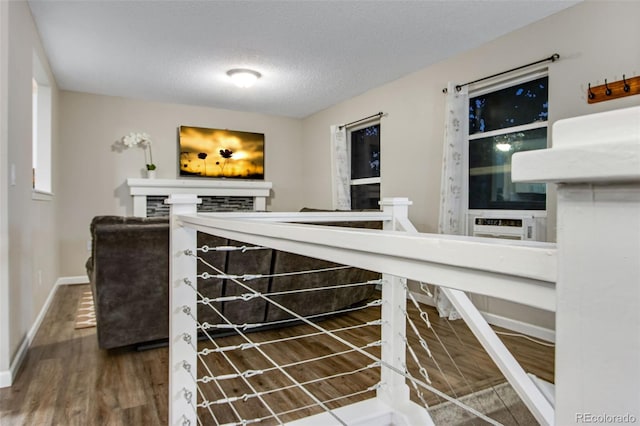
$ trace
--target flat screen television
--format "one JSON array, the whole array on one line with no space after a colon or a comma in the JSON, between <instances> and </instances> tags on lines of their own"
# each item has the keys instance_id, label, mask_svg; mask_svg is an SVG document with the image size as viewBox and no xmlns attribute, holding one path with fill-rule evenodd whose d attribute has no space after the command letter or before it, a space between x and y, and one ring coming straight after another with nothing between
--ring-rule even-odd
<instances>
[{"instance_id":1,"label":"flat screen television","mask_svg":"<svg viewBox=\"0 0 640 426\"><path fill-rule=\"evenodd\" d=\"M222 178L260 180L264 179L264 147L265 139L264 134L240 131L186 126L179 126L179 177L209 178Z\"/></svg>"}]
</instances>

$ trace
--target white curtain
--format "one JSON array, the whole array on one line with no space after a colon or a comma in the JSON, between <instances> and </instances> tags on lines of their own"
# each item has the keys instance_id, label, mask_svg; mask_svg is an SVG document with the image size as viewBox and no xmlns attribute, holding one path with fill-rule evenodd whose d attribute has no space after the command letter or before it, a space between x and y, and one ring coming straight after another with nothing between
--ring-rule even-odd
<instances>
[{"instance_id":1,"label":"white curtain","mask_svg":"<svg viewBox=\"0 0 640 426\"><path fill-rule=\"evenodd\" d=\"M350 165L347 142L346 128L335 125L330 126L331 135L332 161L333 168L332 172L333 178L333 199L334 209L339 210L351 210L350 183L351 178L350 173Z\"/></svg>"},{"instance_id":2,"label":"white curtain","mask_svg":"<svg viewBox=\"0 0 640 426\"><path fill-rule=\"evenodd\" d=\"M446 101L443 155L439 225L438 233L463 235L464 231L463 190L463 164L465 140L468 135L468 94L466 86L459 91L455 87L455 83L449 83L447 88Z\"/></svg>"},{"instance_id":3,"label":"white curtain","mask_svg":"<svg viewBox=\"0 0 640 426\"><path fill-rule=\"evenodd\" d=\"M458 91L455 83L450 82L447 87L445 117L445 123L441 188L440 210L438 232L444 234L455 234L460 235L464 234L465 224L463 200L464 152L465 140L468 134L468 92L466 86ZM436 305L440 316L455 319L461 318L444 294L436 287Z\"/></svg>"}]
</instances>

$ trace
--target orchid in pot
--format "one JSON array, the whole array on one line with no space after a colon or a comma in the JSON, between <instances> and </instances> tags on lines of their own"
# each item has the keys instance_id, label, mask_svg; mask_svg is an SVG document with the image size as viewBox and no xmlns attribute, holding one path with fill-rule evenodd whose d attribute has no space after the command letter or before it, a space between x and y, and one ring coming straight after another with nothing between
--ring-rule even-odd
<instances>
[{"instance_id":1,"label":"orchid in pot","mask_svg":"<svg viewBox=\"0 0 640 426\"><path fill-rule=\"evenodd\" d=\"M148 176L151 176L155 174L156 166L153 162L152 151L152 143L150 135L144 132L140 133L132 132L122 138L122 143L126 148L130 148L134 146L138 146L144 149L145 153L145 163ZM149 159L147 163L147 155L146 157L147 148L149 153Z\"/></svg>"}]
</instances>

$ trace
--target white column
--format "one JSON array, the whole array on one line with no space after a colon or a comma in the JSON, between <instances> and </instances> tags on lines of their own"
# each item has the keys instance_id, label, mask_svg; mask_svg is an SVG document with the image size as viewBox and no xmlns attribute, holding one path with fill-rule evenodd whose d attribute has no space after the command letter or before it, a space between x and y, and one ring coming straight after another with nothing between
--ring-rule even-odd
<instances>
[{"instance_id":1,"label":"white column","mask_svg":"<svg viewBox=\"0 0 640 426\"><path fill-rule=\"evenodd\" d=\"M557 237L559 266L557 288L556 337L556 425L594 423L631 424L640 422L640 106L560 121L555 124L553 133L554 147L547 150L516 154L513 159L513 181L545 181L558 183L558 221Z\"/></svg>"},{"instance_id":2,"label":"white column","mask_svg":"<svg viewBox=\"0 0 640 426\"><path fill-rule=\"evenodd\" d=\"M133 195L133 216L138 217L147 217L147 195Z\"/></svg>"},{"instance_id":3,"label":"white column","mask_svg":"<svg viewBox=\"0 0 640 426\"><path fill-rule=\"evenodd\" d=\"M197 354L197 339L196 320L197 316L196 291L197 286L196 275L196 258L187 254L189 252L196 254L196 231L182 226L177 215L195 214L199 200L193 195L173 194L165 202L170 205L170 239L169 310L169 424L177 426L186 424L197 425L196 405L197 401Z\"/></svg>"},{"instance_id":4,"label":"white column","mask_svg":"<svg viewBox=\"0 0 640 426\"><path fill-rule=\"evenodd\" d=\"M253 210L259 212L266 211L266 197L260 196L256 196L255 198L254 196Z\"/></svg>"}]
</instances>

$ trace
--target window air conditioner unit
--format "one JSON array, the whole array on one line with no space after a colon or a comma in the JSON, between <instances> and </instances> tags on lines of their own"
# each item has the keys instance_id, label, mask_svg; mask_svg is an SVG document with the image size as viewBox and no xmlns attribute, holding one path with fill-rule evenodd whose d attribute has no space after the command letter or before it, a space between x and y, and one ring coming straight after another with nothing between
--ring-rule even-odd
<instances>
[{"instance_id":1,"label":"window air conditioner unit","mask_svg":"<svg viewBox=\"0 0 640 426\"><path fill-rule=\"evenodd\" d=\"M473 236L478 237L501 238L519 240L535 240L536 236L535 221L533 217L476 217L474 221L473 230Z\"/></svg>"}]
</instances>

